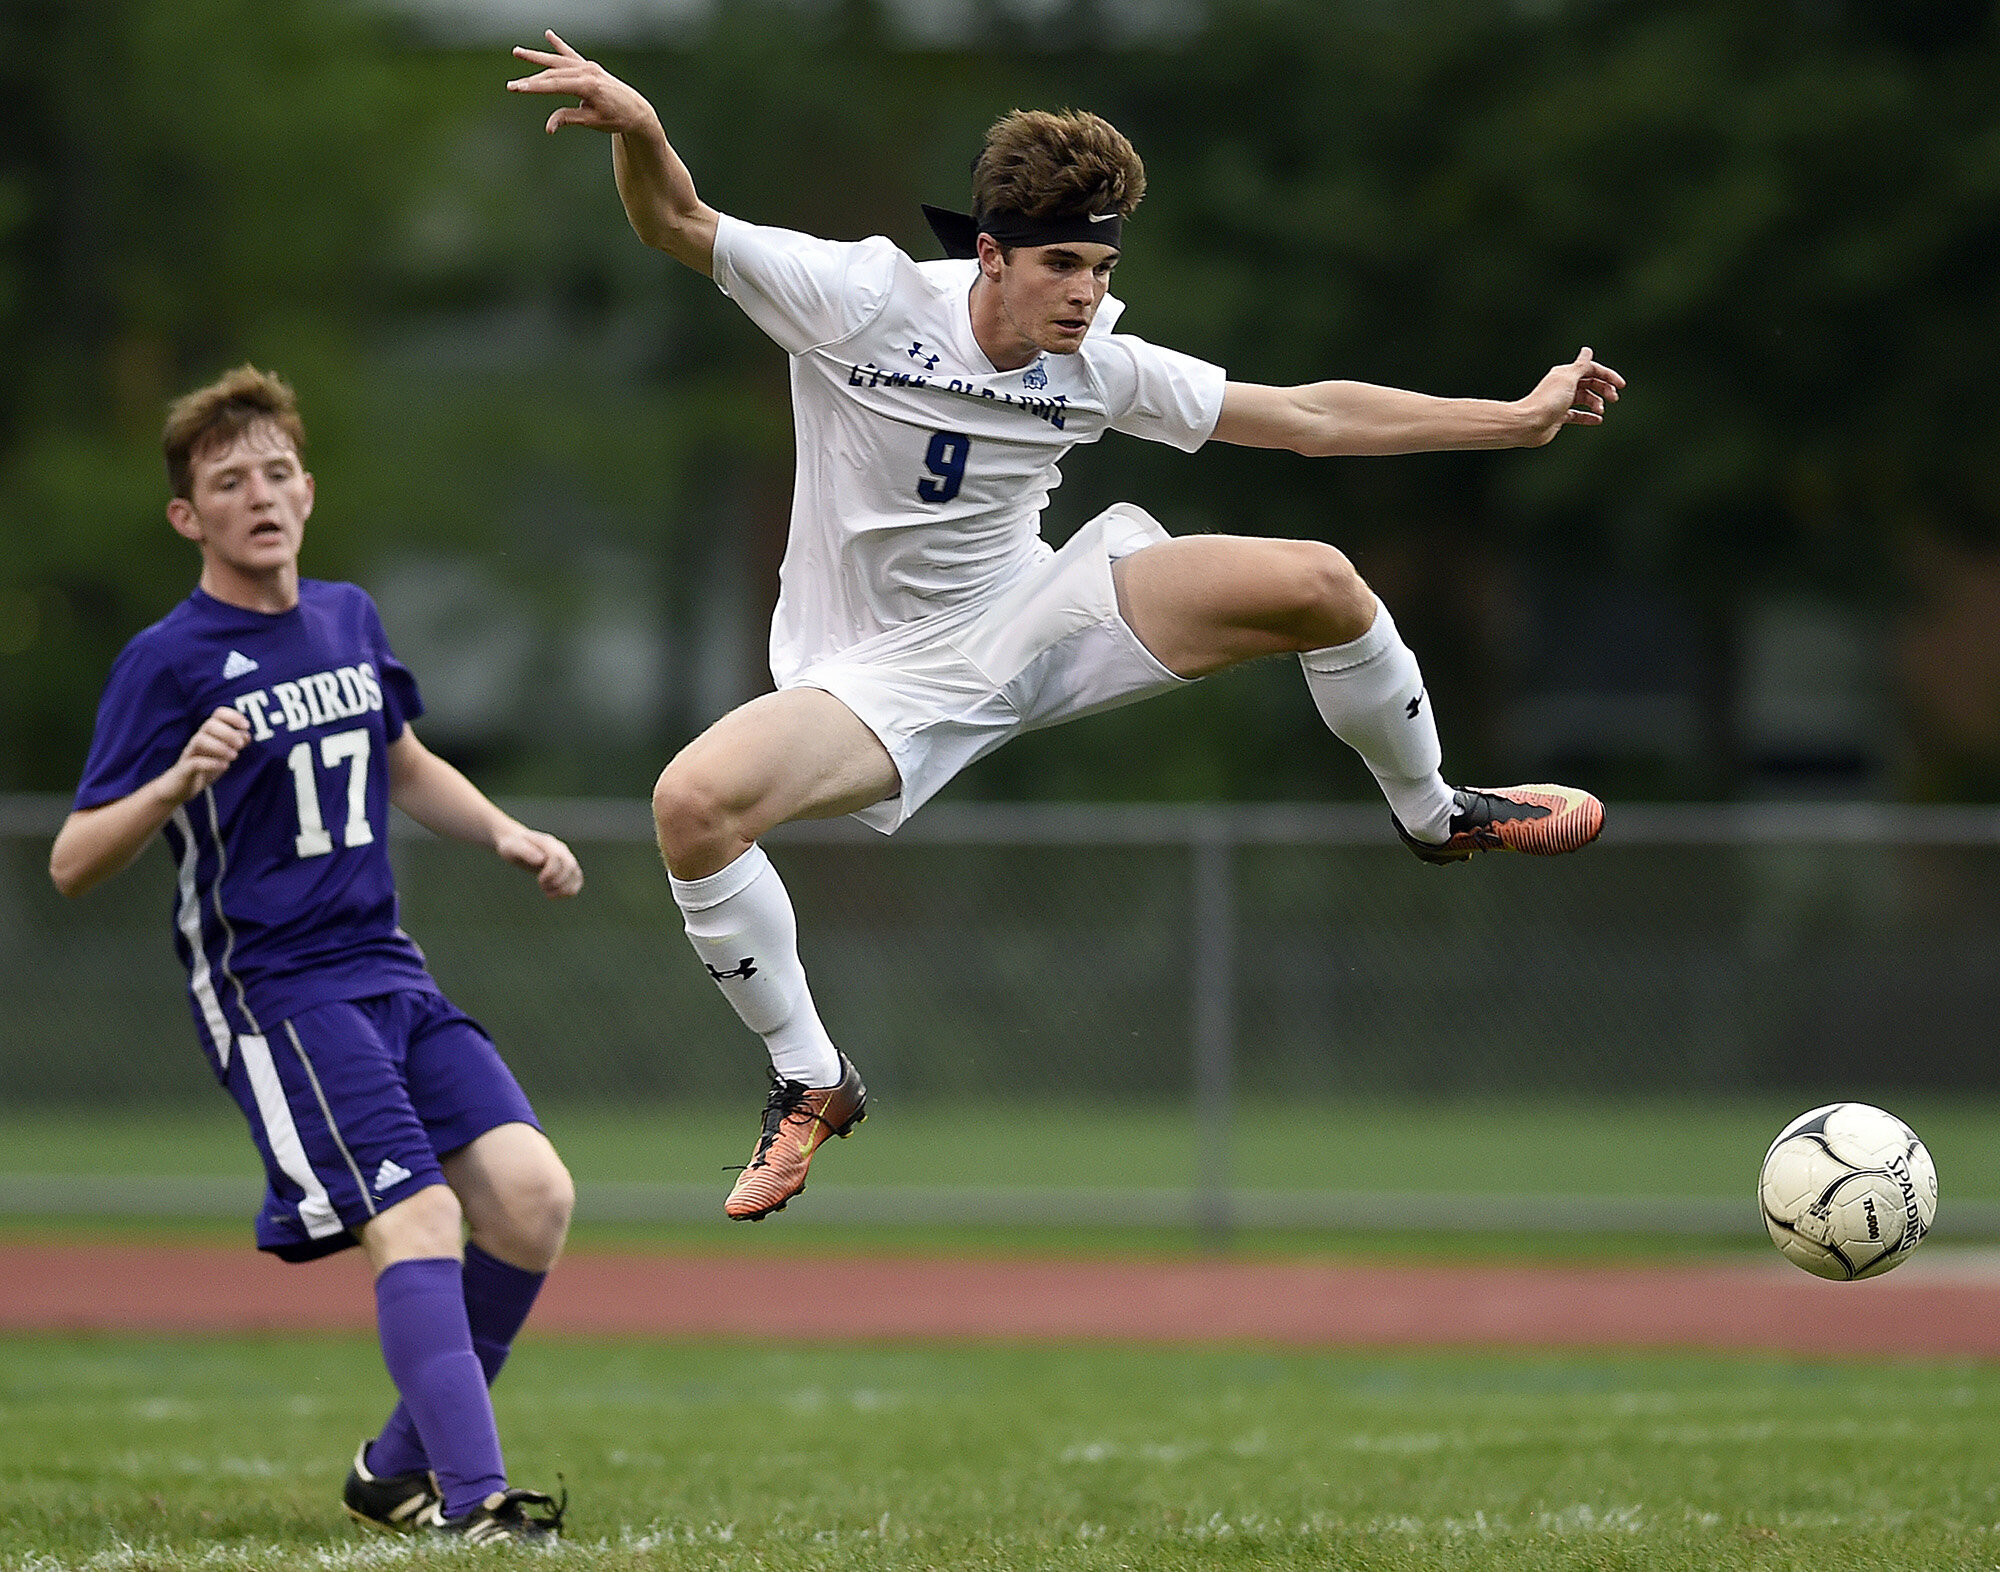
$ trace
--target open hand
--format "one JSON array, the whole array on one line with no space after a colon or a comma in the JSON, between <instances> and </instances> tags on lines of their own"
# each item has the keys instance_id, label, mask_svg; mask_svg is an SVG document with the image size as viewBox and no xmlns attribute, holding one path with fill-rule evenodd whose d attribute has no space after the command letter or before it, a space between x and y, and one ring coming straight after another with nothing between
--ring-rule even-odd
<instances>
[{"instance_id":1,"label":"open hand","mask_svg":"<svg viewBox=\"0 0 2000 1572\"><path fill-rule=\"evenodd\" d=\"M536 50L518 46L511 51L516 58L542 68L532 76L510 80L505 86L511 92L578 97L580 104L555 110L544 125L550 135L569 124L616 134L643 129L658 122L652 108L644 96L594 62L586 59L550 30L545 34L552 50Z\"/></svg>"}]
</instances>

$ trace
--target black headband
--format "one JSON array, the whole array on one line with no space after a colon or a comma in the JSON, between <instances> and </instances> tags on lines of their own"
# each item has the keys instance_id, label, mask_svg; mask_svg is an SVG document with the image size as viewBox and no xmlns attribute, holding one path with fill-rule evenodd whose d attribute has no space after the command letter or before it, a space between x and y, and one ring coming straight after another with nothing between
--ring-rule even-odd
<instances>
[{"instance_id":1,"label":"black headband","mask_svg":"<svg viewBox=\"0 0 2000 1572\"><path fill-rule=\"evenodd\" d=\"M1099 215L1077 215L1037 218L1010 212L985 213L975 216L922 204L924 214L948 257L966 259L977 257L977 236L984 232L1004 246L1039 246L1069 243L1095 243L1121 249L1123 217L1117 211Z\"/></svg>"}]
</instances>

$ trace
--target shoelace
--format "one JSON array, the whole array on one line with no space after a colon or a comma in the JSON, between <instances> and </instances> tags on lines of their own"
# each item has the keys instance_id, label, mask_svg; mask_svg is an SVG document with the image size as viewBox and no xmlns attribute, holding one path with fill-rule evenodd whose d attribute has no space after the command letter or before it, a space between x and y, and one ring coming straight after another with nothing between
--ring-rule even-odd
<instances>
[{"instance_id":1,"label":"shoelace","mask_svg":"<svg viewBox=\"0 0 2000 1572\"><path fill-rule=\"evenodd\" d=\"M547 1516L538 1520L541 1526L549 1532L559 1534L563 1526L568 1500L567 1484L558 1473L558 1480L561 1491L559 1499L552 1499L544 1493L535 1492L539 1499L537 1503L552 1508Z\"/></svg>"},{"instance_id":2,"label":"shoelace","mask_svg":"<svg viewBox=\"0 0 2000 1572\"><path fill-rule=\"evenodd\" d=\"M507 1500L495 1515L534 1526L551 1534L559 1534L563 1524L569 1495L565 1483L559 1500L543 1492L526 1489L515 1489L507 1491ZM550 1508L546 1515L530 1517L526 1509L531 1506Z\"/></svg>"},{"instance_id":3,"label":"shoelace","mask_svg":"<svg viewBox=\"0 0 2000 1572\"><path fill-rule=\"evenodd\" d=\"M752 1160L746 1167L764 1166L767 1154L785 1120L801 1106L810 1090L803 1082L780 1078L773 1072L773 1085L764 1108L762 1133Z\"/></svg>"}]
</instances>

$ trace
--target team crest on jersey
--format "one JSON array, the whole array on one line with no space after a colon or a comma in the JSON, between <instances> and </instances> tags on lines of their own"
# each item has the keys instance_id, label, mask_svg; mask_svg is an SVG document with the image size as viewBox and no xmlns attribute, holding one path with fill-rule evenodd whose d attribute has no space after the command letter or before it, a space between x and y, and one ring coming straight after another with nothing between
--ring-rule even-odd
<instances>
[{"instance_id":1,"label":"team crest on jersey","mask_svg":"<svg viewBox=\"0 0 2000 1572\"><path fill-rule=\"evenodd\" d=\"M227 654L222 673L226 680L238 677L259 668L259 662L233 649Z\"/></svg>"},{"instance_id":2,"label":"team crest on jersey","mask_svg":"<svg viewBox=\"0 0 2000 1572\"><path fill-rule=\"evenodd\" d=\"M1039 358L1024 373L1022 379L1024 387L1031 389L1041 389L1048 385L1049 379L1044 360Z\"/></svg>"}]
</instances>

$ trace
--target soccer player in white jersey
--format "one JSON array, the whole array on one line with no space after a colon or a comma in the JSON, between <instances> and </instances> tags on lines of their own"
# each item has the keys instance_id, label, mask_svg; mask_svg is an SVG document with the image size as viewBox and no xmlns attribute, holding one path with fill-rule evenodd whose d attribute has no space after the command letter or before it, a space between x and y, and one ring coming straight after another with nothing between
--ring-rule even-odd
<instances>
[{"instance_id":1,"label":"soccer player in white jersey","mask_svg":"<svg viewBox=\"0 0 2000 1572\"><path fill-rule=\"evenodd\" d=\"M668 764L653 792L659 841L692 945L733 1006L770 1049L774 1083L752 1159L725 1205L731 1218L762 1219L803 1189L814 1151L864 1117L866 1089L817 1016L798 955L791 902L757 838L784 821L850 814L888 834L964 767L1019 733L1161 693L1248 659L1293 652L1327 726L1361 755L1381 786L1402 839L1427 863L1461 862L1484 850L1568 853L1599 834L1603 809L1587 792L1551 785L1456 790L1447 784L1421 673L1388 613L1343 554L1323 542L1210 535L1171 539L1138 507L1114 505L1055 552L1039 536L1039 517L1067 449L1113 429L1193 451L1209 440L1330 456L1543 445L1568 425L1599 425L1624 380L1585 349L1514 402L1441 398L1343 380L1280 388L1229 381L1221 368L1111 330L1122 307L1107 290L1146 177L1130 142L1096 115L1014 111L992 127L974 170L972 215L926 209L948 259L919 264L882 237L847 244L745 223L705 205L646 98L549 32L547 49L515 49L537 72L509 83L511 91L577 98L545 122L610 132L616 185L639 238L713 280L789 355L797 457L791 527L769 647L777 689L727 714Z\"/></svg>"}]
</instances>

